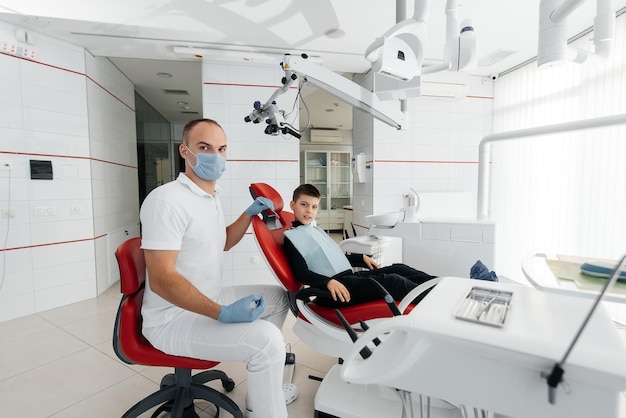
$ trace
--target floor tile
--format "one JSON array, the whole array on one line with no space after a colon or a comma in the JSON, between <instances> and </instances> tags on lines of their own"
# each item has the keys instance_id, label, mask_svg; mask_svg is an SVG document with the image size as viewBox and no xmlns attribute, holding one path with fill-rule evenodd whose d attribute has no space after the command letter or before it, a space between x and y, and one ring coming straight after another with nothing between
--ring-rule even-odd
<instances>
[{"instance_id":1,"label":"floor tile","mask_svg":"<svg viewBox=\"0 0 626 418\"><path fill-rule=\"evenodd\" d=\"M38 315L58 326L62 326L91 317L103 312L116 312L119 302L119 298L117 301L109 296L103 295L103 296L75 303L61 307L38 313Z\"/></svg>"},{"instance_id":2,"label":"floor tile","mask_svg":"<svg viewBox=\"0 0 626 418\"><path fill-rule=\"evenodd\" d=\"M88 345L58 328L50 328L0 345L0 380L5 379L66 357L71 354L87 349Z\"/></svg>"},{"instance_id":3,"label":"floor tile","mask_svg":"<svg viewBox=\"0 0 626 418\"><path fill-rule=\"evenodd\" d=\"M64 409L122 381L132 376L134 372L127 367L120 364L99 351L92 348L88 348L42 366L7 379L0 381L0 404L6 416L47 417Z\"/></svg>"},{"instance_id":4,"label":"floor tile","mask_svg":"<svg viewBox=\"0 0 626 418\"><path fill-rule=\"evenodd\" d=\"M70 334L90 345L96 345L112 339L116 314L116 310L106 310L93 315L61 326L61 328Z\"/></svg>"},{"instance_id":5,"label":"floor tile","mask_svg":"<svg viewBox=\"0 0 626 418\"><path fill-rule=\"evenodd\" d=\"M172 368L128 365L118 359L112 347L112 333L114 317L120 297L118 286L114 286L95 299L0 323L0 403L4 417L52 418L119 417L134 404L158 389L163 375L174 372ZM312 418L314 411L314 398L320 383L316 378L323 378L330 367L337 363L338 359L320 354L299 340L292 330L296 318L289 313L283 331L285 341L296 356L293 378L299 392L298 399L287 407L290 418ZM226 372L236 383L234 390L227 395L243 409L247 390L245 364L228 362L219 364L216 368ZM214 418L217 409L206 401L198 400L194 403L200 418ZM620 418L626 418L626 392L620 399L621 411ZM217 390L223 391L220 381L207 384ZM146 418L151 416L154 408L140 416ZM626 328L621 328L620 332L626 339ZM158 418L169 418L168 413ZM219 415L229 417L225 412Z\"/></svg>"},{"instance_id":6,"label":"floor tile","mask_svg":"<svg viewBox=\"0 0 626 418\"><path fill-rule=\"evenodd\" d=\"M83 418L92 416L103 417L120 417L137 402L159 389L157 384L138 374L136 374L128 378L73 404L58 412L49 416L52 418ZM156 407L141 415L149 417ZM95 410L98 414L93 414Z\"/></svg>"},{"instance_id":7,"label":"floor tile","mask_svg":"<svg viewBox=\"0 0 626 418\"><path fill-rule=\"evenodd\" d=\"M334 365L337 363L338 359L317 352L302 342L299 342L293 346L293 351L296 355L296 360L298 364L305 366L313 370L322 375Z\"/></svg>"},{"instance_id":8,"label":"floor tile","mask_svg":"<svg viewBox=\"0 0 626 418\"><path fill-rule=\"evenodd\" d=\"M0 322L0 345L8 341L14 340L40 332L44 330L48 330L54 328L54 325L40 316L35 314L3 322Z\"/></svg>"}]
</instances>

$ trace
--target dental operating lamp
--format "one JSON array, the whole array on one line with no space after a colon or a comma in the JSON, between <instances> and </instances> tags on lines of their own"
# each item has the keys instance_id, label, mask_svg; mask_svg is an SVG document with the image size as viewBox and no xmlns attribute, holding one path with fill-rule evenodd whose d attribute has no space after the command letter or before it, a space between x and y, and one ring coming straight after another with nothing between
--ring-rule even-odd
<instances>
[{"instance_id":1,"label":"dental operating lamp","mask_svg":"<svg viewBox=\"0 0 626 418\"><path fill-rule=\"evenodd\" d=\"M378 38L368 47L365 53L366 58L372 62L372 70L380 74L403 81L407 81L425 74L441 71L460 71L473 69L477 64L476 43L474 29L468 19L459 24L458 18L458 0L446 0L446 37L443 62L430 64L424 62L424 50L427 43L426 23L428 12L428 0L415 0L413 17L399 22Z\"/></svg>"},{"instance_id":2,"label":"dental operating lamp","mask_svg":"<svg viewBox=\"0 0 626 418\"><path fill-rule=\"evenodd\" d=\"M383 75L405 81L410 80L421 75L422 63L427 36L425 25L427 10L426 2L419 2L422 7L418 8L416 0L416 9L413 17L397 23L369 46L365 53L366 59L372 62L372 70Z\"/></svg>"}]
</instances>

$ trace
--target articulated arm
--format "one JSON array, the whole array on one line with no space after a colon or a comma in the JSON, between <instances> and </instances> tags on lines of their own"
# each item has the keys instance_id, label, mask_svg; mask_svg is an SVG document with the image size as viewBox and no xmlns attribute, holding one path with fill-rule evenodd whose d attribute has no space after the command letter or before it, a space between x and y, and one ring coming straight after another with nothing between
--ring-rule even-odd
<instances>
[{"instance_id":1,"label":"articulated arm","mask_svg":"<svg viewBox=\"0 0 626 418\"><path fill-rule=\"evenodd\" d=\"M453 71L461 71L473 68L476 64L476 43L473 27L468 23L464 23L459 26L457 16L458 0L447 0L446 6L447 24L447 32L444 62L433 65L424 64L423 57L426 40L425 24L429 0L415 0L414 16L398 23L370 45L365 54L367 59L372 61L372 70L394 79L409 82L423 74L446 70ZM398 101L382 101L375 92L370 91L334 72L307 60L305 55L301 56L286 54L281 65L285 73L281 85L263 105L259 101L255 102L253 112L244 118L246 122L260 123L264 119L268 125L264 132L269 135L290 134L299 138L300 134L284 121L284 112L279 110L275 99L287 91L298 77L358 109L365 111L390 126L400 129L405 121ZM413 84L398 88L415 88Z\"/></svg>"},{"instance_id":2,"label":"articulated arm","mask_svg":"<svg viewBox=\"0 0 626 418\"><path fill-rule=\"evenodd\" d=\"M276 98L286 92L299 76L305 81L331 94L341 100L355 107L371 114L378 119L391 126L401 130L403 117L398 103L385 103L379 100L375 94L357 84L334 72L307 60L306 57L294 56L286 54L281 65L285 72L282 82L283 86L276 90L263 106L257 101L254 105L254 110L243 119L247 122L259 123L264 118L268 125L264 132L269 135L276 135L280 132L290 134L299 138L299 134L289 127L284 120L284 112L277 109Z\"/></svg>"}]
</instances>

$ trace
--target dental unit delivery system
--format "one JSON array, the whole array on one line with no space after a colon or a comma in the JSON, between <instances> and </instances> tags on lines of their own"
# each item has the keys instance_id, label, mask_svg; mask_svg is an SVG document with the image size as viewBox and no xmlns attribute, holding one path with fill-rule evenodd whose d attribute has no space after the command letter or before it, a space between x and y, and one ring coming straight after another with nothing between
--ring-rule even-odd
<instances>
[{"instance_id":1,"label":"dental unit delivery system","mask_svg":"<svg viewBox=\"0 0 626 418\"><path fill-rule=\"evenodd\" d=\"M617 418L619 414L621 394L626 388L626 365L623 361L626 345L603 306L591 305L588 300L574 296L559 295L520 285L470 280L463 278L445 277L409 314L376 320L356 339L351 351L346 355L340 373L342 379L352 385L379 385L392 387L397 390L452 402L467 414L467 410L480 410L484 414L498 414L518 418L552 418L557 417L582 418L597 416ZM477 290L493 294L509 294L509 310L501 324L495 326L489 321L469 321L456 315L469 295ZM556 358L562 359L556 366L564 365L565 373L547 374ZM547 397L544 377L551 380ZM616 269L623 268L624 258Z\"/></svg>"}]
</instances>

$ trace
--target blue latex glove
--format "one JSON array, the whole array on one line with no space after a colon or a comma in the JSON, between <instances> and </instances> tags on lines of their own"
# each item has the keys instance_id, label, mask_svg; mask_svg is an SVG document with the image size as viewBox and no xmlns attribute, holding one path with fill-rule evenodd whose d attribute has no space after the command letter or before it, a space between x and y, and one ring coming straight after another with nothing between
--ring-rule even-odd
<instances>
[{"instance_id":1,"label":"blue latex glove","mask_svg":"<svg viewBox=\"0 0 626 418\"><path fill-rule=\"evenodd\" d=\"M274 206L272 201L264 197L257 197L254 201L244 212L250 216L254 216L269 208L269 209L274 210Z\"/></svg>"},{"instance_id":2,"label":"blue latex glove","mask_svg":"<svg viewBox=\"0 0 626 418\"><path fill-rule=\"evenodd\" d=\"M487 267L479 260L471 267L470 272L470 278L473 279L483 280L490 281L498 282L498 278L495 272L489 271Z\"/></svg>"},{"instance_id":3,"label":"blue latex glove","mask_svg":"<svg viewBox=\"0 0 626 418\"><path fill-rule=\"evenodd\" d=\"M229 305L223 305L218 316L218 320L221 322L230 323L247 322L251 322L260 317L264 310L265 304L264 296L255 295L251 295L240 299Z\"/></svg>"}]
</instances>

